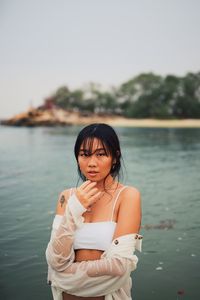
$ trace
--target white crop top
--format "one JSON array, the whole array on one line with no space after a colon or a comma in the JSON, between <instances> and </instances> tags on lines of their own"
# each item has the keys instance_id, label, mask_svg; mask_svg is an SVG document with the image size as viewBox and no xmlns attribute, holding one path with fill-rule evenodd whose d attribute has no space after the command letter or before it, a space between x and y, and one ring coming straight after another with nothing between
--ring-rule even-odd
<instances>
[{"instance_id":1,"label":"white crop top","mask_svg":"<svg viewBox=\"0 0 200 300\"><path fill-rule=\"evenodd\" d=\"M74 249L94 249L101 250L105 251L110 245L112 242L112 240L114 233L116 225L116 222L108 221L104 222L85 223L82 225L84 226L79 229L75 231L74 242Z\"/></svg>"},{"instance_id":2,"label":"white crop top","mask_svg":"<svg viewBox=\"0 0 200 300\"><path fill-rule=\"evenodd\" d=\"M114 212L114 209L119 196L121 192L127 186L124 186L118 193L115 199L113 207L110 221L95 222L89 223L83 223L83 226L75 231L73 247L75 250L80 249L93 249L105 251L110 245L112 242L117 222L112 221Z\"/></svg>"}]
</instances>

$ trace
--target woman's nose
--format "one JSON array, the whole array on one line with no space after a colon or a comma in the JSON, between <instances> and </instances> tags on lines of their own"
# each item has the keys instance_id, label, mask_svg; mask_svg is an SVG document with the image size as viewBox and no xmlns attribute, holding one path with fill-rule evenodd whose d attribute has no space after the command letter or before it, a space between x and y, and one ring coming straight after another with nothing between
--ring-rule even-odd
<instances>
[{"instance_id":1,"label":"woman's nose","mask_svg":"<svg viewBox=\"0 0 200 300\"><path fill-rule=\"evenodd\" d=\"M88 166L96 166L96 159L94 155L91 155L88 162Z\"/></svg>"}]
</instances>

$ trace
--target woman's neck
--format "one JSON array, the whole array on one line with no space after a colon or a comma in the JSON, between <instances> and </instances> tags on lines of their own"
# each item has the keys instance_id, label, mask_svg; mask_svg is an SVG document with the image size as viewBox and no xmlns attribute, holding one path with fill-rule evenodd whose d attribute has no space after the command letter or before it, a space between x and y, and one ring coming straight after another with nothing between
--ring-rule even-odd
<instances>
[{"instance_id":1,"label":"woman's neck","mask_svg":"<svg viewBox=\"0 0 200 300\"><path fill-rule=\"evenodd\" d=\"M118 182L115 181L111 175L110 175L105 179L107 180L104 180L98 181L95 187L99 189L101 191L109 190L114 189L115 189L118 183Z\"/></svg>"}]
</instances>

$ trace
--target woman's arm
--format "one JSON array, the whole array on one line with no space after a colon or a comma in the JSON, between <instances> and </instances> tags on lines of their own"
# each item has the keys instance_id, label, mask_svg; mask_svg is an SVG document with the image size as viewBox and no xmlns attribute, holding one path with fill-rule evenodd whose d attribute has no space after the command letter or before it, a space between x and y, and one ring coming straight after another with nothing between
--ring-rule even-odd
<instances>
[{"instance_id":1,"label":"woman's arm","mask_svg":"<svg viewBox=\"0 0 200 300\"><path fill-rule=\"evenodd\" d=\"M61 193L59 197L56 211L57 213L54 219L52 228L51 237L46 250L46 258L48 263L51 267L57 271L62 271L66 269L75 259L75 255L73 247L74 233L77 227L83 223L83 219L82 215L86 210L84 206L82 206L78 199L73 195L69 198L69 190L68 190Z\"/></svg>"},{"instance_id":2,"label":"woman's arm","mask_svg":"<svg viewBox=\"0 0 200 300\"><path fill-rule=\"evenodd\" d=\"M134 233L139 233L141 225L142 212L141 211L141 197L140 193L136 188L132 187L126 187L121 193L119 199L120 203L118 213L117 220L117 224L114 235L113 239L117 238L124 235Z\"/></svg>"},{"instance_id":3,"label":"woman's arm","mask_svg":"<svg viewBox=\"0 0 200 300\"><path fill-rule=\"evenodd\" d=\"M59 197L57 207L57 214L54 220L53 225L50 242L47 247L46 254L46 258L48 263L54 270L58 271L62 271L66 269L75 259L75 255L73 247L74 236L75 230L79 227L83 225L84 219L82 215L92 203L96 202L100 194L97 188L95 188L96 183L89 181L84 182L80 187L76 189L76 193L74 193L70 196L69 190L62 192Z\"/></svg>"}]
</instances>

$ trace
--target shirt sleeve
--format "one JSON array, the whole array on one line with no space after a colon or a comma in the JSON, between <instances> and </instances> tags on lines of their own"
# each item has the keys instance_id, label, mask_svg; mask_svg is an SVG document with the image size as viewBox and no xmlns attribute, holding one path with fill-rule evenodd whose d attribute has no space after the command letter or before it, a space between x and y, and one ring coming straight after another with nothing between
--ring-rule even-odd
<instances>
[{"instance_id":1,"label":"shirt sleeve","mask_svg":"<svg viewBox=\"0 0 200 300\"><path fill-rule=\"evenodd\" d=\"M130 278L131 272L135 270L137 266L138 260L137 256L134 253L135 249L141 250L141 235L135 234L131 235L123 236L113 241L109 250L104 252L99 260L91 261L73 262L67 269L62 272L55 272L53 276L53 285L61 289L66 292L78 296L89 297L105 295L114 291L118 290L123 287Z\"/></svg>"},{"instance_id":2,"label":"shirt sleeve","mask_svg":"<svg viewBox=\"0 0 200 300\"><path fill-rule=\"evenodd\" d=\"M136 268L138 260L137 256L135 254L134 260L130 260L126 258L114 257L116 258L105 258L105 257L98 260L85 261L72 263L67 269L63 271L63 273L68 274L75 274L80 271L85 272L86 275L90 277L95 277L107 275L116 277L117 276L123 276L125 272L126 273L128 267L130 271L134 271Z\"/></svg>"},{"instance_id":3,"label":"shirt sleeve","mask_svg":"<svg viewBox=\"0 0 200 300\"><path fill-rule=\"evenodd\" d=\"M132 239L129 243L129 247L126 246L127 249L123 249L124 246L123 241L126 240L128 235L122 236L119 238L114 239L110 248L109 251L106 251L102 254L101 259L88 261L79 262L75 262L70 265L63 273L70 273L75 274L79 269L85 271L89 277L94 277L106 275L115 276L123 276L128 267L132 272L136 269L138 261L137 255L133 255L135 250L142 251L142 240L143 236L139 234L132 234ZM119 248L121 248L120 251L126 253L124 257L119 254Z\"/></svg>"},{"instance_id":4,"label":"shirt sleeve","mask_svg":"<svg viewBox=\"0 0 200 300\"><path fill-rule=\"evenodd\" d=\"M51 236L50 240L47 246L46 253L46 257L48 265L53 269L60 271L64 270L74 261L75 257L74 248L73 250L74 233L76 229L82 226L84 219L82 215L87 209L82 205L74 193L69 199L66 208L64 216L57 215L55 216L52 227Z\"/></svg>"}]
</instances>

